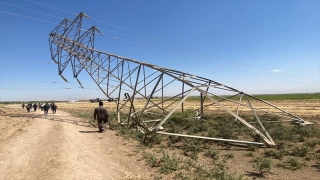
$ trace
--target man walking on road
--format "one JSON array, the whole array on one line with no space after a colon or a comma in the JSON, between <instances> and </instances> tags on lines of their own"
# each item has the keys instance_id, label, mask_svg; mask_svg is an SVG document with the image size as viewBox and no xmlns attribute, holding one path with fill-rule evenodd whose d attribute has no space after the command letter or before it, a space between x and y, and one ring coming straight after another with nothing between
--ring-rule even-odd
<instances>
[{"instance_id":1,"label":"man walking on road","mask_svg":"<svg viewBox=\"0 0 320 180\"><path fill-rule=\"evenodd\" d=\"M44 106L44 114L47 115L48 113L48 109L49 111L50 106L47 102Z\"/></svg>"},{"instance_id":2,"label":"man walking on road","mask_svg":"<svg viewBox=\"0 0 320 180\"><path fill-rule=\"evenodd\" d=\"M106 125L107 124L109 120L109 116L107 110L103 107L103 103L101 100L99 103L99 107L95 108L94 113L94 120L98 119L96 120L98 120L99 133L103 133L101 132L105 131Z\"/></svg>"}]
</instances>

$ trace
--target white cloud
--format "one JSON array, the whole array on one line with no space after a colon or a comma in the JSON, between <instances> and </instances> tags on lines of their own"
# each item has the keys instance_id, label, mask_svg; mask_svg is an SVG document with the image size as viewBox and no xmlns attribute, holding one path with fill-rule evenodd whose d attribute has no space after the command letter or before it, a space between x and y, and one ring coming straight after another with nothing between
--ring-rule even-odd
<instances>
[{"instance_id":1,"label":"white cloud","mask_svg":"<svg viewBox=\"0 0 320 180\"><path fill-rule=\"evenodd\" d=\"M281 70L277 69L273 69L270 71L278 73L284 72Z\"/></svg>"}]
</instances>

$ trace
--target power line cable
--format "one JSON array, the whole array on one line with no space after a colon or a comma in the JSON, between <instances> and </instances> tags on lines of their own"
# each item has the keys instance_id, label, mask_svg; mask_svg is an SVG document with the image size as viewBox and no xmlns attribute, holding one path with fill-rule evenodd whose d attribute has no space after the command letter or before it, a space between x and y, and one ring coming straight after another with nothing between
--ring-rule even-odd
<instances>
[{"instance_id":1,"label":"power line cable","mask_svg":"<svg viewBox=\"0 0 320 180\"><path fill-rule=\"evenodd\" d=\"M0 3L14 7L26 10L37 13L48 16L60 19L65 19L60 17L55 16L45 13L44 13L30 9L19 6L18 6L11 4L3 2L0 2Z\"/></svg>"},{"instance_id":2,"label":"power line cable","mask_svg":"<svg viewBox=\"0 0 320 180\"><path fill-rule=\"evenodd\" d=\"M98 22L115 27L142 35L156 39L154 37L138 32L133 30L116 25L93 18L89 18L91 19ZM251 65L244 63L239 62L225 59L217 57L219 58L217 59L222 59L222 60L245 66L247 66L258 69L270 72L274 72L271 70L267 69ZM45 4L30 0L26 0L28 1L37 4L55 9L61 11L69 13L75 15L79 15L76 13L72 12L59 8ZM103 30L116 34L124 36L141 40L143 40L143 39L118 33L100 28L99 29ZM134 42L121 39L116 37L111 36L107 36L112 38L118 40L120 40L138 45L142 45L141 44ZM307 78L304 78L293 75L288 73L283 73L282 71L281 75L282 75L299 78L299 79L303 79L308 80ZM57 16L50 15L49 16L55 17ZM56 18L62 19L64 19L60 17L58 17ZM193 49L194 50L198 52L200 51ZM39 13L44 14L46 13L43 13L39 12ZM33 11L35 12L37 12L38 11ZM25 7L24 9L26 9ZM32 11L34 10L30 10ZM163 41L162 39L161 41ZM158 42L157 44L159 44Z\"/></svg>"},{"instance_id":3,"label":"power line cable","mask_svg":"<svg viewBox=\"0 0 320 180\"><path fill-rule=\"evenodd\" d=\"M44 22L57 25L59 24L57 23L52 22L39 19L27 16L17 14L4 11L2 11L0 10L1 13L9 14L12 15L25 18L34 20L42 22Z\"/></svg>"},{"instance_id":4,"label":"power line cable","mask_svg":"<svg viewBox=\"0 0 320 180\"><path fill-rule=\"evenodd\" d=\"M27 0L27 1L37 4L48 7L61 11L75 15L79 15L76 13L75 13L68 11L58 8L51 6L45 4L30 0Z\"/></svg>"},{"instance_id":5,"label":"power line cable","mask_svg":"<svg viewBox=\"0 0 320 180\"><path fill-rule=\"evenodd\" d=\"M145 34L129 29L116 25L106 22L104 22L104 21L89 17L91 18L89 19L91 19L98 22L108 25L121 29L132 32L142 35L146 36L151 37L151 36ZM37 4L48 7L58 10L69 13L69 14L78 15L77 13L72 12L58 8L57 8L53 6L48 5L34 1L30 0L27 0L27 1Z\"/></svg>"},{"instance_id":6,"label":"power line cable","mask_svg":"<svg viewBox=\"0 0 320 180\"><path fill-rule=\"evenodd\" d=\"M146 34L142 33L126 28L116 25L100 20L91 17L89 18L95 21L99 22L103 24L109 25L117 28L132 32L149 37L156 39L158 38L156 38ZM247 66L258 69L270 72L274 72L271 70L267 69L251 65L244 63L239 62L231 60L229 60L217 57L219 58L217 59L223 59L221 60L226 61L234 63L241 65ZM52 6L41 3L35 2L37 1L28 0L27 1L38 4L58 10L69 13L75 15L77 15L77 13L72 12L65 10ZM283 75L293 77L291 76L301 79L307 79L305 78L300 77L287 73L280 73ZM120 38L116 38L114 39L120 40ZM192 49L194 50L199 52L198 50ZM124 34L120 34L118 35L122 35ZM112 33L114 33L113 31ZM162 39L161 41L163 41ZM135 44L137 44L136 42Z\"/></svg>"},{"instance_id":7,"label":"power line cable","mask_svg":"<svg viewBox=\"0 0 320 180\"><path fill-rule=\"evenodd\" d=\"M46 13L45 13L38 11L26 8L19 6L14 5L12 4L1 2L0 3L14 7L22 9L33 12L44 15L51 17L57 18L61 20L65 19L64 18L56 16ZM133 38L139 40L146 41L146 40L139 38L127 35L120 33L119 33L105 29L101 28L99 28L100 31L104 31L109 32L115 34L116 34L127 37ZM91 27L91 25L85 24L83 22L83 25L90 27ZM116 36L115 38L117 38Z\"/></svg>"},{"instance_id":8,"label":"power line cable","mask_svg":"<svg viewBox=\"0 0 320 180\"><path fill-rule=\"evenodd\" d=\"M55 23L48 21L35 18L26 16L13 13L2 11L0 11L0 12L8 14L17 16L30 19L40 21L40 22L44 22L53 24L57 25L59 23ZM241 69L234 68L227 66L215 63L216 64L224 67L228 67L229 68L238 70L251 73L273 78L282 80L295 82L298 83L303 83L301 82L300 82L278 78L272 76L268 76L263 74L257 73L252 72L243 70ZM141 45L141 44L130 41L129 41L122 39L117 38L112 36L106 35L104 33L104 36L118 40L120 40L131 43L139 45ZM207 62L205 63L213 63L211 62L205 61ZM87 30L80 29L80 30L85 31ZM156 48L152 48L150 49L154 49ZM178 54L177 54L175 55L180 55ZM150 48L149 46L148 48ZM304 82L303 84L305 84Z\"/></svg>"}]
</instances>

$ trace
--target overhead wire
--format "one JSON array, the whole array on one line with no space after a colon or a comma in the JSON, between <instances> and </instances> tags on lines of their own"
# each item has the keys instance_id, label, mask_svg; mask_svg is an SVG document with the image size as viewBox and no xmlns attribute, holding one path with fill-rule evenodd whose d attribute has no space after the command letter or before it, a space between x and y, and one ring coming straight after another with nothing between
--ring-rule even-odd
<instances>
[{"instance_id":1,"label":"overhead wire","mask_svg":"<svg viewBox=\"0 0 320 180\"><path fill-rule=\"evenodd\" d=\"M56 23L48 21L35 18L27 16L17 14L4 11L2 11L0 10L1 13L9 14L12 15L25 18L34 20L42 22L44 22L52 24L58 25L58 23Z\"/></svg>"},{"instance_id":2,"label":"overhead wire","mask_svg":"<svg viewBox=\"0 0 320 180\"><path fill-rule=\"evenodd\" d=\"M100 20L91 17L89 18L95 21L121 29L138 34L155 39L157 39L157 38L133 30L116 25ZM272 70L259 67L251 65L246 63L240 62L235 61L221 58L218 57L218 59L223 59L221 60L226 61L241 65L250 67L266 71L270 72L274 72ZM65 12L75 15L79 15L76 13L72 12L59 8L34 1L30 0L27 0L27 1L51 8ZM282 72L281 75L283 75L297 78L302 79L309 80L306 78L298 77L298 76L287 73ZM127 42L139 45L139 44L134 42L123 40L126 42ZM121 40L120 38L116 38L114 39ZM126 36L126 35L118 33L120 34L118 35L122 35ZM129 36L126 37L130 37L134 38L135 37ZM115 32L110 31L110 32L115 33ZM198 50L193 49L193 50L198 51ZM163 41L162 39L159 40Z\"/></svg>"},{"instance_id":3,"label":"overhead wire","mask_svg":"<svg viewBox=\"0 0 320 180\"><path fill-rule=\"evenodd\" d=\"M142 33L129 29L116 25L110 23L104 22L104 21L89 17L91 18L89 19L91 19L98 22L105 24L121 29L136 33L141 35L148 36L150 35L146 35ZM30 0L27 0L27 1L37 4L48 7L58 10L69 13L69 14L78 15L77 13L71 12L66 10L60 9L62 8L57 8L53 6L48 5L34 1Z\"/></svg>"},{"instance_id":4,"label":"overhead wire","mask_svg":"<svg viewBox=\"0 0 320 180\"><path fill-rule=\"evenodd\" d=\"M19 6L18 6L11 4L3 2L0 1L0 3L14 7L26 10L37 13L48 16L60 19L65 19L60 17L59 17L45 13L41 12L26 8Z\"/></svg>"},{"instance_id":5,"label":"overhead wire","mask_svg":"<svg viewBox=\"0 0 320 180\"><path fill-rule=\"evenodd\" d=\"M27 0L27 1L37 4L48 7L61 11L69 13L74 15L78 15L79 14L68 11L58 8L51 6L45 4L30 0Z\"/></svg>"},{"instance_id":6,"label":"overhead wire","mask_svg":"<svg viewBox=\"0 0 320 180\"><path fill-rule=\"evenodd\" d=\"M53 24L57 25L59 23L56 23L44 20L31 17L17 14L3 11L0 11L0 12L4 13L21 17L30 19ZM268 75L261 74L254 72L247 71L240 69L219 64L218 65L220 66L227 67L229 68L238 70L255 74L259 74L260 75L277 79L290 81L299 83L303 83L301 82L300 82L284 79L271 76L266 76ZM104 34L104 36L118 40L119 40L130 43L138 45L148 47L146 48L151 48L149 47L135 42L122 39L112 36ZM63 18L55 16L37 11L31 10L31 11L39 13L49 15L47 16L55 17L60 19L64 19ZM48 6L49 7L67 12L72 14L76 15L78 14L74 13L60 9L61 8L55 8L52 6ZM249 65L246 66L249 66L263 70L266 70L262 68L257 67ZM152 48L150 49L159 50L158 48L154 48L150 47ZM28 1L35 3L37 2L29 0ZM39 4L43 5L45 4L40 3L36 3ZM213 63L211 62L205 61L207 62L205 63ZM31 9L24 8L24 9L29 10ZM80 29L83 31L86 31L82 29ZM174 53L176 55L180 55L175 53ZM271 70L267 70L268 72L269 71ZM4 3L7 4L9 3ZM23 7L18 7L21 8ZM15 6L14 4L13 6ZM202 59L201 61L203 61ZM217 64L216 62L215 64Z\"/></svg>"},{"instance_id":7,"label":"overhead wire","mask_svg":"<svg viewBox=\"0 0 320 180\"><path fill-rule=\"evenodd\" d=\"M53 17L58 19L63 20L64 18L56 16L46 13L45 13L38 11L26 8L19 6L18 6L11 4L3 2L0 2L0 3L10 6L18 8L29 11L43 15L50 16L48 17ZM138 38L131 36L120 33L115 32L101 28L98 29L104 31L109 32L115 34L117 34L123 36L132 38L145 41L144 39ZM90 27L91 27L91 25L85 24L83 22L83 25ZM115 38L117 39L117 37L112 37Z\"/></svg>"},{"instance_id":8,"label":"overhead wire","mask_svg":"<svg viewBox=\"0 0 320 180\"><path fill-rule=\"evenodd\" d=\"M250 73L257 74L268 77L277 79L282 80L294 82L298 83L307 84L305 83L304 83L296 81L289 80L275 77L271 76L264 75L262 74L249 71L246 71L244 70L231 67L215 63L217 64L217 65L229 68L238 70ZM8 14L15 15L21 17L30 19L35 20L37 20L43 22L47 22L52 24L56 24L56 25L59 23L55 23L39 19L30 17L17 14L11 13ZM115 38L113 36L105 35L106 36L111 38ZM135 42L133 42L124 40L126 42L133 43ZM82 31L86 31L84 30L82 29ZM137 44L139 43L134 43L136 44ZM1 10L0 12L2 12Z\"/></svg>"},{"instance_id":9,"label":"overhead wire","mask_svg":"<svg viewBox=\"0 0 320 180\"><path fill-rule=\"evenodd\" d=\"M215 63L216 64L220 66L226 67L231 69L235 69L241 71L249 73L257 74L268 77L281 80L294 82L299 83L306 84L308 83L304 83L296 81L289 80L276 77L266 75L254 72L242 70L243 69L239 69L232 67L230 67L228 66ZM13 15L17 15L21 17L27 17L27 16L20 15L16 14ZM111 38L115 38L113 37L108 35L104 35ZM126 41L125 39L125 42L133 43L135 42ZM35 19L37 18L34 18L28 17L30 19ZM46 62L47 64L51 64L50 62ZM41 21L47 22L49 21L45 21L43 20ZM66 66L70 66L72 65L68 65ZM36 19L38 20L40 20L40 19ZM139 43L134 43L137 44ZM51 23L53 23L52 21ZM57 24L56 22L55 24ZM83 31L85 31L84 29Z\"/></svg>"},{"instance_id":10,"label":"overhead wire","mask_svg":"<svg viewBox=\"0 0 320 180\"><path fill-rule=\"evenodd\" d=\"M120 26L105 22L104 21L93 18L89 18L91 19L98 22L109 25L122 29L139 34L151 37L151 36L126 28L124 28ZM44 6L48 7L61 11L69 13L73 15L79 15L76 13L72 12L59 8L41 3L35 1L29 0L27 0L27 1L38 4ZM37 11L36 11L21 7L6 3L2 3L5 4L10 5L16 7L31 11L46 15L53 17L60 18L58 19L63 19L63 18L51 15ZM235 62L237 61L225 60L228 61L233 62L239 64L248 66L259 69L267 71L271 71L272 73L272 70L270 70L266 69L251 65L245 63ZM133 38L135 38L136 37L128 36L120 33L112 32L114 31L104 30L106 31L117 34ZM133 42L129 41L126 41L126 42L138 44L138 43ZM113 38L120 39L115 37L110 36L108 36ZM301 77L296 77L299 78ZM100 27L99 29L101 29Z\"/></svg>"}]
</instances>

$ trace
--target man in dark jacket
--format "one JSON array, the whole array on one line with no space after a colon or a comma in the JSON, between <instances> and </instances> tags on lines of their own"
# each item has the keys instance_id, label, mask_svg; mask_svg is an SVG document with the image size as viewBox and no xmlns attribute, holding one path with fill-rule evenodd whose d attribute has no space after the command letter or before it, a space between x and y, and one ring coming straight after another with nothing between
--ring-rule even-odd
<instances>
[{"instance_id":1,"label":"man in dark jacket","mask_svg":"<svg viewBox=\"0 0 320 180\"><path fill-rule=\"evenodd\" d=\"M54 103L52 103L51 107L53 114L55 114L57 109L57 105Z\"/></svg>"},{"instance_id":2,"label":"man in dark jacket","mask_svg":"<svg viewBox=\"0 0 320 180\"><path fill-rule=\"evenodd\" d=\"M99 107L95 108L94 113L94 120L98 119L96 120L98 120L99 133L101 133L105 130L106 126L106 122L107 124L109 120L109 116L107 110L103 107L103 103L101 100L99 103Z\"/></svg>"},{"instance_id":3,"label":"man in dark jacket","mask_svg":"<svg viewBox=\"0 0 320 180\"><path fill-rule=\"evenodd\" d=\"M49 111L50 106L47 102L44 106L44 114L47 115L48 113L48 109Z\"/></svg>"},{"instance_id":4,"label":"man in dark jacket","mask_svg":"<svg viewBox=\"0 0 320 180\"><path fill-rule=\"evenodd\" d=\"M37 109L37 103L34 103L33 106L35 112Z\"/></svg>"},{"instance_id":5,"label":"man in dark jacket","mask_svg":"<svg viewBox=\"0 0 320 180\"><path fill-rule=\"evenodd\" d=\"M30 103L26 105L27 112L30 112L30 110L32 107L31 103Z\"/></svg>"}]
</instances>

